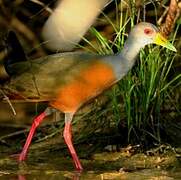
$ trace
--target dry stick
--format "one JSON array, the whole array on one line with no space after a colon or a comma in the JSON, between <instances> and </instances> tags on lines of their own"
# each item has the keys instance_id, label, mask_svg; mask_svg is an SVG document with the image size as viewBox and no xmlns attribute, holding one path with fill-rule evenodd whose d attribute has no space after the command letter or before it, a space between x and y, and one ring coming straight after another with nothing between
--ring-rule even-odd
<instances>
[{"instance_id":1,"label":"dry stick","mask_svg":"<svg viewBox=\"0 0 181 180\"><path fill-rule=\"evenodd\" d=\"M6 135L4 135L0 137L0 141L4 141L5 139L13 137L18 135L23 134L26 132L30 132L29 131L30 128L24 130L20 130Z\"/></svg>"},{"instance_id":2,"label":"dry stick","mask_svg":"<svg viewBox=\"0 0 181 180\"><path fill-rule=\"evenodd\" d=\"M4 97L3 100L4 98L5 102L6 100L9 105L14 115L16 115L16 112L9 98L4 92L1 88L0 90L1 92Z\"/></svg>"},{"instance_id":3,"label":"dry stick","mask_svg":"<svg viewBox=\"0 0 181 180\"><path fill-rule=\"evenodd\" d=\"M29 29L27 25L20 21L17 17L13 17L10 21L10 26L14 29L18 31L21 35L27 39L30 44L32 44L33 47L38 47L36 46L40 44L34 32L30 29ZM39 49L38 53L39 51L39 56L43 56L46 55L46 54L42 48L40 47L42 46L37 46L39 47L38 51Z\"/></svg>"},{"instance_id":4,"label":"dry stick","mask_svg":"<svg viewBox=\"0 0 181 180\"><path fill-rule=\"evenodd\" d=\"M157 23L160 27L161 25L161 24L166 16L168 12L168 9L170 8L166 7L165 10L160 18L158 19Z\"/></svg>"},{"instance_id":5,"label":"dry stick","mask_svg":"<svg viewBox=\"0 0 181 180\"><path fill-rule=\"evenodd\" d=\"M146 20L146 4L144 2L143 7L143 22L147 21Z\"/></svg>"},{"instance_id":6,"label":"dry stick","mask_svg":"<svg viewBox=\"0 0 181 180\"><path fill-rule=\"evenodd\" d=\"M176 21L180 15L181 13L181 11L176 0L171 0L170 3L168 11L165 22L160 28L161 31L163 36L168 37L169 35L172 31L176 22Z\"/></svg>"},{"instance_id":7,"label":"dry stick","mask_svg":"<svg viewBox=\"0 0 181 180\"><path fill-rule=\"evenodd\" d=\"M44 9L50 13L52 13L53 12L51 8L50 8L42 2L41 2L37 0L30 0L30 1L35 3L43 7Z\"/></svg>"},{"instance_id":8,"label":"dry stick","mask_svg":"<svg viewBox=\"0 0 181 180\"><path fill-rule=\"evenodd\" d=\"M21 34L25 35L25 33L28 38L28 40L30 40L34 45L34 47L37 43L38 45L38 41L37 41L34 33L29 29L28 28L26 25L21 22L18 18L14 17L11 21L11 24L13 27L18 29L20 33L23 33ZM31 72L33 77L34 84L38 95L40 96L40 92L39 92L37 83L36 82L36 78L31 68L32 66L31 60L30 62L29 60ZM43 49L39 49L39 54L40 52L43 57L44 53Z\"/></svg>"}]
</instances>

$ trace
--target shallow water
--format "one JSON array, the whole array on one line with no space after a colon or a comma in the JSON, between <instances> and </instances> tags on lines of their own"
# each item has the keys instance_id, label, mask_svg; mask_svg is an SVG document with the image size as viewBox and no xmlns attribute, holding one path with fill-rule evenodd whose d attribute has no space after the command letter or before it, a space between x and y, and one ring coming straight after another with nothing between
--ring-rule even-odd
<instances>
[{"instance_id":1,"label":"shallow water","mask_svg":"<svg viewBox=\"0 0 181 180\"><path fill-rule=\"evenodd\" d=\"M21 148L21 144L23 145L26 138L24 131L22 134L4 139L0 139L0 180L58 180L56 179L65 180L63 179L80 180L84 179L87 180L108 180L106 179L115 180L126 179L130 180L134 179L135 180L170 180L174 179L179 180L181 179L181 148L174 148L170 146L164 145L161 146L143 153L141 149L130 146L124 148L120 148L120 152L113 152L106 149L101 150L98 148L94 148L93 152L91 149L96 146L96 144L90 143L77 143L75 146L81 160L84 170L82 173L76 172L66 146L65 145L62 136L58 135L43 142L33 142L30 148L27 161L23 163L19 163L14 159L9 157L14 153L20 152ZM0 132L1 138L4 134L8 134L11 132L16 132L17 130L2 127Z\"/></svg>"},{"instance_id":2,"label":"shallow water","mask_svg":"<svg viewBox=\"0 0 181 180\"><path fill-rule=\"evenodd\" d=\"M163 156L148 156L144 154L138 154L130 155L124 152L107 152L94 154L91 158L87 159L80 159L84 167L84 171L81 173L77 172L74 170L71 158L68 156L61 156L59 152L45 153L43 156L41 153L38 155L31 152L27 161L19 164L16 160L11 158L5 154L0 156L0 179L5 180L17 180L47 180L68 179L77 180L82 179L91 180L96 179L100 180L113 179L117 180L118 179L142 180L146 179L153 180L164 180L181 179L181 167L180 158L176 158L175 154L171 154L169 153Z\"/></svg>"},{"instance_id":3,"label":"shallow water","mask_svg":"<svg viewBox=\"0 0 181 180\"><path fill-rule=\"evenodd\" d=\"M76 180L83 179L89 180L98 179L102 180L105 179L116 179L114 180L121 179L128 179L133 180L131 179L140 180L148 179L153 180L170 180L174 179L179 180L181 179L181 168L175 168L177 169L168 170L154 169L150 169L136 170L132 172L127 172L109 171L85 171L81 173L73 172L75 171L71 171L51 170L53 169L48 170L44 170L40 169L41 170L35 169L37 170L30 169L27 171L23 170L15 171L1 171L0 174L0 179L7 180L11 179L16 180L14 179L21 180L27 180L31 179L36 180L36 179L41 180L52 180L63 179L61 180L68 179Z\"/></svg>"}]
</instances>

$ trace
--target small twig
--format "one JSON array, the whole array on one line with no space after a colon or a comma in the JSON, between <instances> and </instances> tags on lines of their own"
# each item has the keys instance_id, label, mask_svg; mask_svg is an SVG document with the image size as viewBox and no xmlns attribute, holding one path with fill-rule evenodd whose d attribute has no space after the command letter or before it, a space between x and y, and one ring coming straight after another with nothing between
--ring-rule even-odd
<instances>
[{"instance_id":1,"label":"small twig","mask_svg":"<svg viewBox=\"0 0 181 180\"><path fill-rule=\"evenodd\" d=\"M58 130L57 130L50 134L46 136L35 141L35 142L39 143L37 142L41 142L51 138L57 134L59 134L61 132L59 128Z\"/></svg>"},{"instance_id":2,"label":"small twig","mask_svg":"<svg viewBox=\"0 0 181 180\"><path fill-rule=\"evenodd\" d=\"M0 138L0 143L8 147L10 147L10 143L9 145L5 140L1 140Z\"/></svg>"},{"instance_id":3,"label":"small twig","mask_svg":"<svg viewBox=\"0 0 181 180\"><path fill-rule=\"evenodd\" d=\"M50 8L42 2L41 2L37 0L30 0L30 1L35 3L43 7L47 12L52 13L53 12L51 8Z\"/></svg>"},{"instance_id":4,"label":"small twig","mask_svg":"<svg viewBox=\"0 0 181 180\"><path fill-rule=\"evenodd\" d=\"M7 101L7 102L9 105L14 115L16 115L17 114L8 96L6 96L6 94L2 91L4 90L0 89L1 92L4 97L3 100Z\"/></svg>"},{"instance_id":5,"label":"small twig","mask_svg":"<svg viewBox=\"0 0 181 180\"><path fill-rule=\"evenodd\" d=\"M146 20L146 6L144 2L143 7L143 22L147 21Z\"/></svg>"},{"instance_id":6,"label":"small twig","mask_svg":"<svg viewBox=\"0 0 181 180\"><path fill-rule=\"evenodd\" d=\"M28 40L28 43L32 44L33 47L35 47L40 44L37 38L37 37L33 31L29 29L27 25L20 21L17 17L13 17L10 22L10 26L17 31L24 37ZM45 54L44 50L41 48L39 48L39 54L37 55L42 56L46 55ZM40 47L39 45L38 47Z\"/></svg>"},{"instance_id":7,"label":"small twig","mask_svg":"<svg viewBox=\"0 0 181 180\"><path fill-rule=\"evenodd\" d=\"M26 129L18 131L8 134L4 135L0 137L0 141L3 142L4 140L5 139L10 138L14 136L21 135L19 134L24 134L25 132L29 132L29 128L27 129Z\"/></svg>"},{"instance_id":8,"label":"small twig","mask_svg":"<svg viewBox=\"0 0 181 180\"><path fill-rule=\"evenodd\" d=\"M160 26L168 12L168 9L170 8L166 7L165 11L163 13L159 19L158 18L157 24Z\"/></svg>"}]
</instances>

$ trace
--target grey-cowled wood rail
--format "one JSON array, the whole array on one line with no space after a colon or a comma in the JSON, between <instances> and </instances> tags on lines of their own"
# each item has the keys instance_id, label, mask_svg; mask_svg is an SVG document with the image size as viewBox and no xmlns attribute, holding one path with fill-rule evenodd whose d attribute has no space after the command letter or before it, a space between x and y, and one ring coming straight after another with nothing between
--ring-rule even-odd
<instances>
[{"instance_id":1,"label":"grey-cowled wood rail","mask_svg":"<svg viewBox=\"0 0 181 180\"><path fill-rule=\"evenodd\" d=\"M143 22L136 25L131 31L121 52L114 55L96 55L83 52L70 52L51 55L33 60L27 60L23 53L19 56L11 57L11 51L8 59L5 64L5 67L10 76L10 80L3 85L3 91L10 99L19 100L23 100L32 102L49 101L49 106L41 114L35 117L25 144L18 158L19 161L25 161L29 147L36 129L43 120L46 117L56 111L65 113L65 125L63 135L65 142L67 145L73 159L76 169L80 171L83 169L72 142L71 123L74 115L79 108L89 100L95 97L111 86L119 81L133 66L137 55L143 46L153 43L165 47L173 51L176 51L175 47L170 43L160 34L158 29L152 24ZM9 36L9 41L11 41L11 36ZM13 46L10 50L13 51Z\"/></svg>"}]
</instances>

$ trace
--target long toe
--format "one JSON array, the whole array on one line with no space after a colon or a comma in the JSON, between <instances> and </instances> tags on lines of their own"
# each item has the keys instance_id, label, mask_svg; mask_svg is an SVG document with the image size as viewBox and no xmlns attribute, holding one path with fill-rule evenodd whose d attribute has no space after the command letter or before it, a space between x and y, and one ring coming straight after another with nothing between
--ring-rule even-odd
<instances>
[{"instance_id":1,"label":"long toe","mask_svg":"<svg viewBox=\"0 0 181 180\"><path fill-rule=\"evenodd\" d=\"M21 154L14 154L10 155L10 158L12 158L18 161L19 162L23 161L27 158L23 155L22 156L22 152Z\"/></svg>"}]
</instances>

